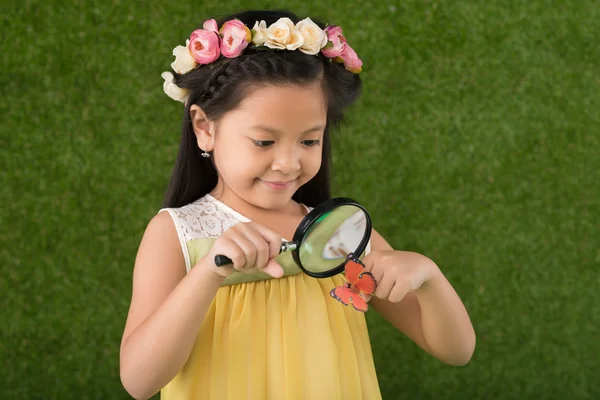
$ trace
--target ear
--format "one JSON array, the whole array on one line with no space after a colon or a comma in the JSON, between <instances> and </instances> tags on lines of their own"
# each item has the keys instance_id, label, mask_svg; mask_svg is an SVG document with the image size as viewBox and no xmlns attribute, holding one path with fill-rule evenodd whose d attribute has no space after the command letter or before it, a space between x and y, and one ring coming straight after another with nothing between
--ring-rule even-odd
<instances>
[{"instance_id":1,"label":"ear","mask_svg":"<svg viewBox=\"0 0 600 400\"><path fill-rule=\"evenodd\" d=\"M190 106L190 117L193 129L197 139L198 147L203 150L209 152L213 150L214 146L214 133L215 123L207 118L207 117L203 110L198 105L194 104Z\"/></svg>"}]
</instances>

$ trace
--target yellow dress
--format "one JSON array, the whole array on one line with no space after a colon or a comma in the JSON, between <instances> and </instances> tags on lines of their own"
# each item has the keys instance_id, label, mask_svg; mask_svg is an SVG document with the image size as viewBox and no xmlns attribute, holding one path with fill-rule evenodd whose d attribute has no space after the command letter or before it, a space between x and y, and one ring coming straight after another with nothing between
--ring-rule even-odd
<instances>
[{"instance_id":1,"label":"yellow dress","mask_svg":"<svg viewBox=\"0 0 600 400\"><path fill-rule=\"evenodd\" d=\"M381 399L366 323L364 315L330 297L330 290L345 283L343 275L317 279L304 274L295 264L289 251L276 257L286 273L283 278L273 279L264 274L247 275L233 274L227 278L211 303L187 362L175 377L161 391L161 400L206 399L230 400L255 399L345 399ZM166 209L172 216L177 227L188 270L208 251L217 237L234 224L249 220L211 196L207 195L193 203L180 208Z\"/></svg>"}]
</instances>

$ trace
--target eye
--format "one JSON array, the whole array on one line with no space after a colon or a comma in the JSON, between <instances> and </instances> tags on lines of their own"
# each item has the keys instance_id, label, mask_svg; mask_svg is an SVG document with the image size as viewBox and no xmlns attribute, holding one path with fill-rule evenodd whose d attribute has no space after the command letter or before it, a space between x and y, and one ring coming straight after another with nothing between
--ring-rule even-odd
<instances>
[{"instance_id":1,"label":"eye","mask_svg":"<svg viewBox=\"0 0 600 400\"><path fill-rule=\"evenodd\" d=\"M253 140L254 144L258 147L262 148L266 148L274 144L274 141L266 140Z\"/></svg>"},{"instance_id":2,"label":"eye","mask_svg":"<svg viewBox=\"0 0 600 400\"><path fill-rule=\"evenodd\" d=\"M312 147L316 146L320 144L320 140L305 140L301 142L307 147Z\"/></svg>"}]
</instances>

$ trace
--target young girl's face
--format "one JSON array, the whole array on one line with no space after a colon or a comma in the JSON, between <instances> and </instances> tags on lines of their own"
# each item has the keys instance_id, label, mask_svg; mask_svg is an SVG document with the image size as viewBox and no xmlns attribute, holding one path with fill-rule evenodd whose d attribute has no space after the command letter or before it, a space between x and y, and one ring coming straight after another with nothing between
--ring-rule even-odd
<instances>
[{"instance_id":1,"label":"young girl's face","mask_svg":"<svg viewBox=\"0 0 600 400\"><path fill-rule=\"evenodd\" d=\"M305 87L295 86L268 86L252 91L242 102L238 108L228 113L218 122L214 139L214 159L220 175L217 190L234 202L242 200L260 208L277 209L287 206L296 191L315 176L321 167L323 138L327 115L327 109L322 90L318 84Z\"/></svg>"}]
</instances>

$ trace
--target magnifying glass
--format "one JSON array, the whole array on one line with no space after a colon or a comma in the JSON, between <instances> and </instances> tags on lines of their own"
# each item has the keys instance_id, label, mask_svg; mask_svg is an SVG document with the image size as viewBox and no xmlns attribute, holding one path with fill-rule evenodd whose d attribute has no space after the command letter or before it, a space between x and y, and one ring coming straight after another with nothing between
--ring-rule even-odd
<instances>
[{"instance_id":1,"label":"magnifying glass","mask_svg":"<svg viewBox=\"0 0 600 400\"><path fill-rule=\"evenodd\" d=\"M317 278L331 277L343 271L346 258L350 253L360 256L365 250L371 235L372 224L370 216L364 207L357 202L349 198L340 197L331 199L317 206L306 215L298 226L291 242L283 241L280 252L291 251L294 261L307 275ZM215 260L215 265L220 266L232 263L230 259L223 255L216 255Z\"/></svg>"}]
</instances>

